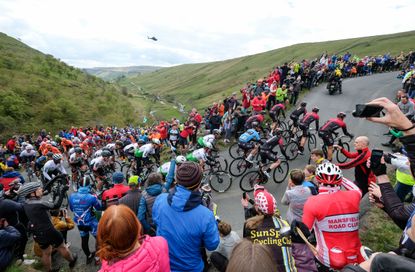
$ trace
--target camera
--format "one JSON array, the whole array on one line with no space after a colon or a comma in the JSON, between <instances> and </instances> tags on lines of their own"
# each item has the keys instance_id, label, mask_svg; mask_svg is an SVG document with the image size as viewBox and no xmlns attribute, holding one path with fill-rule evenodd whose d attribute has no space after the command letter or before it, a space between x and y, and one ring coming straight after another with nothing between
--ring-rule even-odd
<instances>
[{"instance_id":1,"label":"camera","mask_svg":"<svg viewBox=\"0 0 415 272\"><path fill-rule=\"evenodd\" d=\"M352 113L353 117L357 118L376 117L380 117L381 111L382 113L383 108L382 106L374 105L361 104L357 104L356 107L356 108Z\"/></svg>"}]
</instances>

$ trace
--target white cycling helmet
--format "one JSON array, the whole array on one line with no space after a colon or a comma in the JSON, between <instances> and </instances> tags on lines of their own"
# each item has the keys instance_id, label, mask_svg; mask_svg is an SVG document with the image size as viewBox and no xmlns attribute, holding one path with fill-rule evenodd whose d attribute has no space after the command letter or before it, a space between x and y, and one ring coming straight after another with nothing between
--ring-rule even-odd
<instances>
[{"instance_id":1,"label":"white cycling helmet","mask_svg":"<svg viewBox=\"0 0 415 272\"><path fill-rule=\"evenodd\" d=\"M159 145L160 144L160 140L156 138L153 138L152 141L153 143Z\"/></svg>"},{"instance_id":2,"label":"white cycling helmet","mask_svg":"<svg viewBox=\"0 0 415 272\"><path fill-rule=\"evenodd\" d=\"M60 154L59 153L55 154L52 156L52 158L55 162L56 161L60 160L64 157Z\"/></svg>"},{"instance_id":3,"label":"white cycling helmet","mask_svg":"<svg viewBox=\"0 0 415 272\"><path fill-rule=\"evenodd\" d=\"M25 150L27 151L31 151L33 148L34 147L30 144L26 144L25 146Z\"/></svg>"},{"instance_id":4,"label":"white cycling helmet","mask_svg":"<svg viewBox=\"0 0 415 272\"><path fill-rule=\"evenodd\" d=\"M186 158L184 156L180 155L176 157L176 163L178 164L186 162Z\"/></svg>"},{"instance_id":5,"label":"white cycling helmet","mask_svg":"<svg viewBox=\"0 0 415 272\"><path fill-rule=\"evenodd\" d=\"M205 145L205 147L209 149L213 149L213 147L212 143L208 142L206 142Z\"/></svg>"},{"instance_id":6,"label":"white cycling helmet","mask_svg":"<svg viewBox=\"0 0 415 272\"><path fill-rule=\"evenodd\" d=\"M338 166L329 162L328 162L321 164L317 167L316 172L316 180L320 183L330 185L340 185L341 182L343 177L342 172Z\"/></svg>"}]
</instances>

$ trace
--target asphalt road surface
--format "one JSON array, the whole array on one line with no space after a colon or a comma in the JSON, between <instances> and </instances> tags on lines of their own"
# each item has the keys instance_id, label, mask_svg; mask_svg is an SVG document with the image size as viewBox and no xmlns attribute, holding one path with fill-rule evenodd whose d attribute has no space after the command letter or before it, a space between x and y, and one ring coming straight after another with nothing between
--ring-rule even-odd
<instances>
[{"instance_id":1,"label":"asphalt road surface","mask_svg":"<svg viewBox=\"0 0 415 272\"><path fill-rule=\"evenodd\" d=\"M387 136L382 136L388 129L381 125L372 123L363 119L352 118L351 112L354 110L356 104L367 102L375 98L384 97L393 98L396 92L401 86L400 80L396 78L397 72L390 72L352 79L343 80L343 94L337 94L330 96L325 88L326 84L321 85L310 92L302 99L308 103L307 109L311 109L314 105L320 108L320 125L330 118L335 117L337 113L341 111L346 112L347 116L345 120L349 131L356 136L363 135L368 136L371 142L371 148L381 148L381 143L388 140ZM213 193L214 200L218 205L218 213L222 220L229 222L234 230L242 236L244 217L243 209L240 202L242 195L239 185L240 178L233 178L233 183L230 189L224 193ZM71 243L70 251L78 253L78 264L73 271L97 271L98 267L92 265L85 266L86 259L81 249L81 239L76 228L68 233L68 239ZM281 205L280 202L287 186L287 180L280 184L274 183L271 179L265 186L274 196L278 202L278 206L284 219L288 207ZM305 154L297 157L295 161L289 161L290 169L299 168L303 169L308 162L309 154L308 149L305 147ZM53 263L60 263L63 267L67 267L67 263L58 255ZM353 170L344 171L346 177L353 179ZM227 159L229 164L232 162L227 150L221 153ZM94 250L94 238L90 236L90 249ZM318 141L317 147L321 146L322 142L317 136ZM354 145L350 142L352 151ZM250 197L254 198L251 192Z\"/></svg>"}]
</instances>

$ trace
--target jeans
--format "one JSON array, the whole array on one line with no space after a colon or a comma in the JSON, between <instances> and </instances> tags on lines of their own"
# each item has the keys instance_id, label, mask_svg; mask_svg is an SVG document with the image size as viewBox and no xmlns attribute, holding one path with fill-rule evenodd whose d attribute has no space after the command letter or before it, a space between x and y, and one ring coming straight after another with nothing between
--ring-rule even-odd
<instances>
[{"instance_id":1,"label":"jeans","mask_svg":"<svg viewBox=\"0 0 415 272\"><path fill-rule=\"evenodd\" d=\"M404 202L405 199L409 192L410 194L412 191L413 186L404 184L398 181L396 184L395 189L397 195L402 202Z\"/></svg>"},{"instance_id":2,"label":"jeans","mask_svg":"<svg viewBox=\"0 0 415 272\"><path fill-rule=\"evenodd\" d=\"M211 262L215 268L221 272L225 272L228 264L228 259L224 256L221 254L217 252L213 252L210 257L211 261Z\"/></svg>"},{"instance_id":3,"label":"jeans","mask_svg":"<svg viewBox=\"0 0 415 272\"><path fill-rule=\"evenodd\" d=\"M390 254L384 253L380 253L382 254L379 254L374 257L372 262L370 271L372 272L376 271L377 272L395 272L393 271L400 272L406 272L415 271L415 260L401 256Z\"/></svg>"}]
</instances>

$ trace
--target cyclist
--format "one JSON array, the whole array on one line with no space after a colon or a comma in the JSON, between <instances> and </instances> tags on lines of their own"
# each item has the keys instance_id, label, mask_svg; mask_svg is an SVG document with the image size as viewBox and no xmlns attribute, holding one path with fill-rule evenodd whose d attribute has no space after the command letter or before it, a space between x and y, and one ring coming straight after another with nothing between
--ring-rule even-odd
<instances>
[{"instance_id":1,"label":"cyclist","mask_svg":"<svg viewBox=\"0 0 415 272\"><path fill-rule=\"evenodd\" d=\"M213 158L209 156L209 151L213 149L213 145L210 143L206 143L206 146L202 148L195 150L191 153L190 153L186 156L186 160L199 163L203 170L203 168L205 163L209 165L210 166L214 165L214 160Z\"/></svg>"},{"instance_id":2,"label":"cyclist","mask_svg":"<svg viewBox=\"0 0 415 272\"><path fill-rule=\"evenodd\" d=\"M177 148L178 141L179 137L180 131L178 128L178 124L177 123L173 123L169 131L168 132L168 140L171 146L175 148Z\"/></svg>"},{"instance_id":3,"label":"cyclist","mask_svg":"<svg viewBox=\"0 0 415 272\"><path fill-rule=\"evenodd\" d=\"M77 171L78 167L80 169L86 170L85 167L87 164L87 158L86 154L84 154L82 149L80 147L76 147L74 148L74 152L69 158L69 165L71 166L72 174L72 181L76 181L77 179Z\"/></svg>"},{"instance_id":4,"label":"cyclist","mask_svg":"<svg viewBox=\"0 0 415 272\"><path fill-rule=\"evenodd\" d=\"M301 115L305 116L307 112L306 105L307 107L307 103L306 102L302 102L299 107L290 114L290 118L293 122L292 131L295 132L298 126L298 121Z\"/></svg>"},{"instance_id":5,"label":"cyclist","mask_svg":"<svg viewBox=\"0 0 415 272\"><path fill-rule=\"evenodd\" d=\"M161 145L161 143L159 139L154 138L150 143L146 144L135 150L134 157L135 155L136 163L137 174L139 177L142 171L142 165L146 165L151 163L149 157L149 155L153 155L153 156L157 154L157 150Z\"/></svg>"},{"instance_id":6,"label":"cyclist","mask_svg":"<svg viewBox=\"0 0 415 272\"><path fill-rule=\"evenodd\" d=\"M157 172L161 173L163 177L165 177L169 174L170 170L172 164L171 161L170 161L163 164L159 167ZM180 155L176 157L175 162L176 160L176 165L178 166L182 163L186 161L186 157L181 155Z\"/></svg>"},{"instance_id":7,"label":"cyclist","mask_svg":"<svg viewBox=\"0 0 415 272\"><path fill-rule=\"evenodd\" d=\"M327 147L327 160L332 161L333 148L334 142L333 134L337 135L336 130L340 128L342 128L344 134L352 138L355 136L347 131L347 127L343 119L347 116L344 112L340 112L337 114L337 118L333 118L328 120L319 130L318 134L319 136Z\"/></svg>"},{"instance_id":8,"label":"cyclist","mask_svg":"<svg viewBox=\"0 0 415 272\"><path fill-rule=\"evenodd\" d=\"M40 172L47 161L52 160L53 153L51 152L50 152L45 155L47 156L41 156L35 160L35 170L36 172Z\"/></svg>"},{"instance_id":9,"label":"cyclist","mask_svg":"<svg viewBox=\"0 0 415 272\"><path fill-rule=\"evenodd\" d=\"M281 103L278 103L272 107L269 112L269 116L270 116L273 122L277 122L280 114L282 114L283 117L286 118L285 113L285 105Z\"/></svg>"},{"instance_id":10,"label":"cyclist","mask_svg":"<svg viewBox=\"0 0 415 272\"><path fill-rule=\"evenodd\" d=\"M248 118L245 123L245 127L246 129L250 129L254 127L254 125L260 127L261 124L264 120L264 116L261 114L256 114L258 115L254 115Z\"/></svg>"},{"instance_id":11,"label":"cyclist","mask_svg":"<svg viewBox=\"0 0 415 272\"><path fill-rule=\"evenodd\" d=\"M272 137L260 145L259 149L259 153L261 158L261 162L262 164L266 164L267 160L273 161L272 162L272 164L266 170L264 166L261 169L264 174L267 178L270 178L270 172L274 169L278 167L280 165L281 161L277 156L278 152L274 152L272 151L274 147L278 145L280 148L280 150L284 157L288 157L287 156L284 149L283 140L281 132L282 132L279 128L275 128L272 132Z\"/></svg>"},{"instance_id":12,"label":"cyclist","mask_svg":"<svg viewBox=\"0 0 415 272\"><path fill-rule=\"evenodd\" d=\"M309 127L314 121L316 125L316 131L318 131L319 127L319 114L318 116L319 109L318 107L314 107L311 112L307 113L302 119L299 124L299 127L302 131L302 136L300 142L299 151L297 151L301 154L303 154L305 142L309 133Z\"/></svg>"},{"instance_id":13,"label":"cyclist","mask_svg":"<svg viewBox=\"0 0 415 272\"><path fill-rule=\"evenodd\" d=\"M90 232L95 238L97 234L98 221L93 213L93 209L97 210L101 210L102 206L100 202L96 196L91 194L90 189L92 182L89 176L85 176L82 180L78 191L70 195L69 202L69 206L74 215L73 219L77 226L80 233L81 239L81 246L83 251L87 258L86 264L91 263L95 255L95 252L90 253L88 242L89 244L89 236Z\"/></svg>"},{"instance_id":14,"label":"cyclist","mask_svg":"<svg viewBox=\"0 0 415 272\"><path fill-rule=\"evenodd\" d=\"M32 145L28 144L25 146L25 150L23 150L20 154L20 159L22 164L27 163L25 162L32 164L35 160L37 152L34 149Z\"/></svg>"},{"instance_id":15,"label":"cyclist","mask_svg":"<svg viewBox=\"0 0 415 272\"><path fill-rule=\"evenodd\" d=\"M97 183L97 190L100 191L102 190L104 179L107 169L112 167L112 163L113 163L110 158L112 153L107 150L104 150L101 154L101 156L93 159L90 163L95 179L96 177Z\"/></svg>"},{"instance_id":16,"label":"cyclist","mask_svg":"<svg viewBox=\"0 0 415 272\"><path fill-rule=\"evenodd\" d=\"M44 166L42 171L44 179L45 184L49 184L55 177L62 174L63 175L67 175L67 173L63 165L62 161L63 157L62 154L55 154L52 156L52 160L47 161ZM45 190L49 190L50 185L46 187L45 186Z\"/></svg>"},{"instance_id":17,"label":"cyclist","mask_svg":"<svg viewBox=\"0 0 415 272\"><path fill-rule=\"evenodd\" d=\"M136 143L132 143L127 145L123 148L123 154L128 157L126 158L134 157L135 150L139 148L138 145L140 144ZM141 141L139 141L142 146L143 142Z\"/></svg>"},{"instance_id":18,"label":"cyclist","mask_svg":"<svg viewBox=\"0 0 415 272\"><path fill-rule=\"evenodd\" d=\"M304 206L303 223L293 221L292 226L304 226L300 229L310 230L314 228L317 242L317 249L316 264L319 271L333 271L329 268L341 270L346 264L361 263L364 259L361 254L361 244L358 233L359 227L359 205L361 197L361 192L357 186L352 182L343 177L342 172L339 167L331 163L323 163L318 166L316 170L316 179L320 185L318 195L309 197ZM347 191L340 190L342 185Z\"/></svg>"},{"instance_id":19,"label":"cyclist","mask_svg":"<svg viewBox=\"0 0 415 272\"><path fill-rule=\"evenodd\" d=\"M256 141L256 142L260 141L261 138L258 131L259 131L259 127L257 123L252 124L254 128L249 129L239 137L238 142L238 144L239 148L243 149L245 153L249 150L253 149L255 146L254 142ZM256 150L255 152L251 152L246 159L248 162L252 163L252 159L256 154Z\"/></svg>"},{"instance_id":20,"label":"cyclist","mask_svg":"<svg viewBox=\"0 0 415 272\"><path fill-rule=\"evenodd\" d=\"M197 143L198 141L198 148L205 147L207 143L211 143L214 147L215 146L216 138L217 140L220 136L220 130L218 129L214 129L213 132L213 134L209 134L202 137L198 138Z\"/></svg>"}]
</instances>

